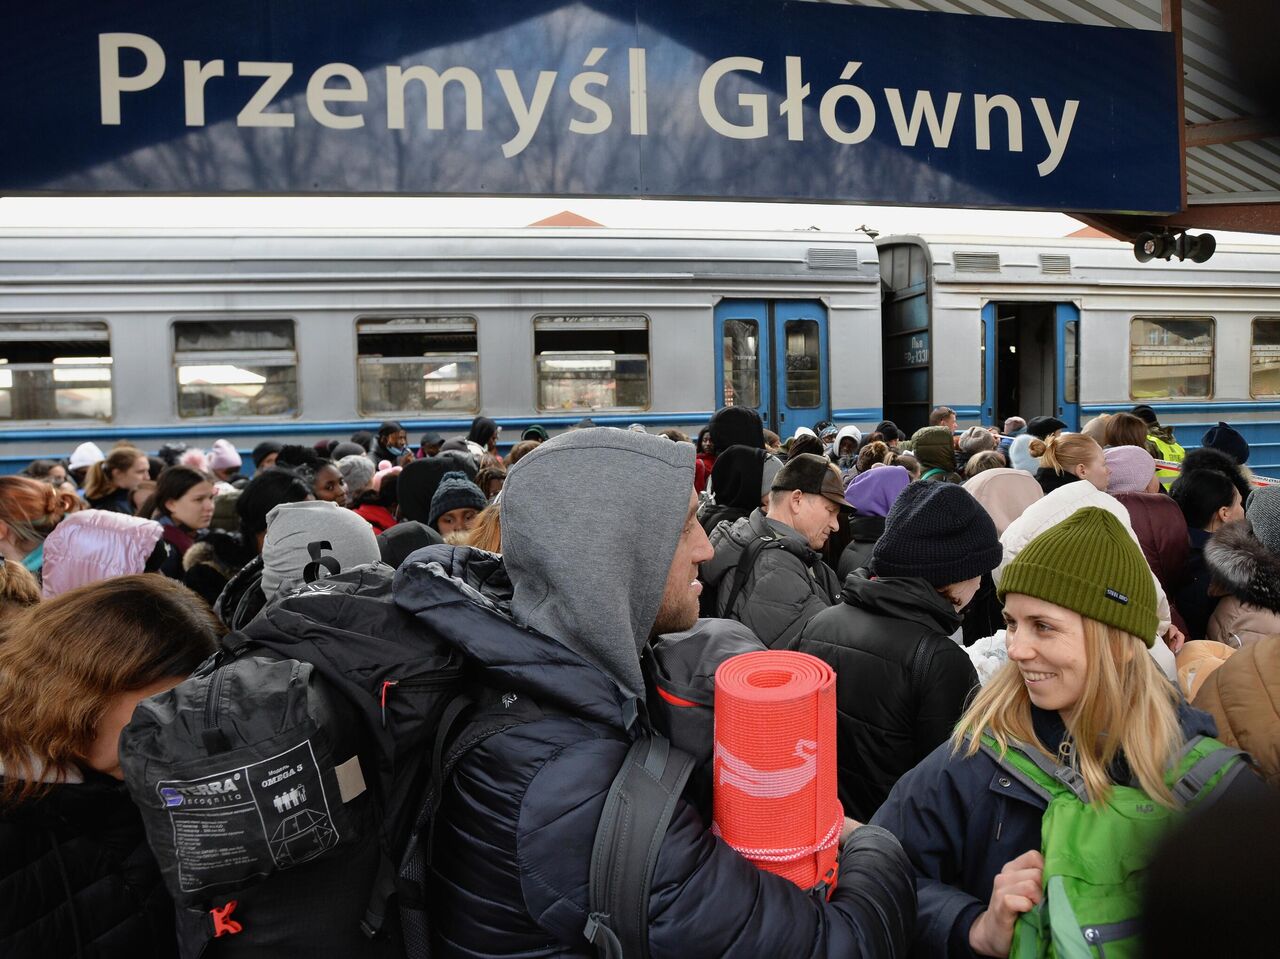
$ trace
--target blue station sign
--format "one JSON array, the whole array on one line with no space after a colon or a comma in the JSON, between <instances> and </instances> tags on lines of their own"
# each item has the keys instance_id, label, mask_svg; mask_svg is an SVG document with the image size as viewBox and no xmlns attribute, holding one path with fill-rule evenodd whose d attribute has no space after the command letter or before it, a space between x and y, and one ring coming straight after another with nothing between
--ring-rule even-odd
<instances>
[{"instance_id":1,"label":"blue station sign","mask_svg":"<svg viewBox=\"0 0 1280 959\"><path fill-rule=\"evenodd\" d=\"M451 0L228 0L145 4L123 0L66 0L57 4L15 4L1 33L0 190L7 193L351 194L628 196L894 203L966 207L1169 213L1182 207L1173 36L1159 32L801 2L758 0Z\"/></svg>"}]
</instances>

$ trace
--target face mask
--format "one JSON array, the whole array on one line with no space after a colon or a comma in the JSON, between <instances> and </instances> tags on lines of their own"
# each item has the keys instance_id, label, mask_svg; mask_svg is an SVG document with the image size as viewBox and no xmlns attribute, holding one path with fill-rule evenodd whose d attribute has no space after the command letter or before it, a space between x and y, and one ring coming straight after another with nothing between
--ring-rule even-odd
<instances>
[{"instance_id":1,"label":"face mask","mask_svg":"<svg viewBox=\"0 0 1280 959\"><path fill-rule=\"evenodd\" d=\"M388 446L387 451L398 458L404 455L406 451L405 447Z\"/></svg>"}]
</instances>

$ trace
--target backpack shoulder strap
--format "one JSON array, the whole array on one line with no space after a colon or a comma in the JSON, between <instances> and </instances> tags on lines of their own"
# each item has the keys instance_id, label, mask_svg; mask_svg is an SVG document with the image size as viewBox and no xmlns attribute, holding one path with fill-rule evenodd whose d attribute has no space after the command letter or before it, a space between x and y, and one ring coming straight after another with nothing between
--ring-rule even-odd
<instances>
[{"instance_id":1,"label":"backpack shoulder strap","mask_svg":"<svg viewBox=\"0 0 1280 959\"><path fill-rule=\"evenodd\" d=\"M727 601L720 615L724 617L730 617L734 607L744 588L752 570L764 549L777 546L780 541L776 539L761 537L756 537L744 549L735 568L733 585Z\"/></svg>"},{"instance_id":2,"label":"backpack shoulder strap","mask_svg":"<svg viewBox=\"0 0 1280 959\"><path fill-rule=\"evenodd\" d=\"M994 759L1000 767L1047 801L1065 793L1070 793L1083 803L1088 804L1089 798L1084 781L1078 770L1056 763L1041 751L1018 740L1010 740L1009 749L1002 754L993 738L983 735L981 749Z\"/></svg>"},{"instance_id":3,"label":"backpack shoulder strap","mask_svg":"<svg viewBox=\"0 0 1280 959\"><path fill-rule=\"evenodd\" d=\"M654 733L642 736L633 743L609 791L594 840L590 868L588 920L583 933L604 959L648 959L649 895L659 850L686 782L694 766L694 758L673 747L663 736Z\"/></svg>"},{"instance_id":4,"label":"backpack shoulder strap","mask_svg":"<svg viewBox=\"0 0 1280 959\"><path fill-rule=\"evenodd\" d=\"M1170 787L1176 799L1185 807L1206 807L1216 801L1235 778L1251 764L1251 759L1244 751L1226 745L1211 737L1197 736L1189 740L1175 760L1170 771Z\"/></svg>"}]
</instances>

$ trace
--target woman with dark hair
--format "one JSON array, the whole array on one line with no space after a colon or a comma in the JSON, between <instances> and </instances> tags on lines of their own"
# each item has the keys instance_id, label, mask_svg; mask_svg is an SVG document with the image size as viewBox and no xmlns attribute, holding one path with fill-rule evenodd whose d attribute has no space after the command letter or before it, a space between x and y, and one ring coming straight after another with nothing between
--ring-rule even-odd
<instances>
[{"instance_id":1,"label":"woman with dark hair","mask_svg":"<svg viewBox=\"0 0 1280 959\"><path fill-rule=\"evenodd\" d=\"M177 955L173 907L146 841L142 820L124 785L119 762L119 738L139 701L178 684L215 650L220 629L202 600L178 584L161 576L135 574L82 587L24 610L9 621L0 651L0 878L6 892L0 904L0 954L10 959L58 956L91 956L106 959L168 959Z\"/></svg>"},{"instance_id":2,"label":"woman with dark hair","mask_svg":"<svg viewBox=\"0 0 1280 959\"><path fill-rule=\"evenodd\" d=\"M213 517L215 491L212 483L206 475L192 468L181 465L168 467L161 473L154 492L142 509L141 515L158 520L164 531L162 539L172 547L170 558L161 568L162 572L174 579L182 579L183 557L194 544L200 531L207 529Z\"/></svg>"},{"instance_id":3,"label":"woman with dark hair","mask_svg":"<svg viewBox=\"0 0 1280 959\"><path fill-rule=\"evenodd\" d=\"M1221 597L1212 588L1212 576L1205 559L1205 550L1213 534L1225 526L1245 518L1241 495L1229 476L1213 469L1192 469L1181 473L1170 489L1170 495L1181 510L1186 521L1189 538L1189 550L1182 587L1173 599L1187 626L1187 639L1195 640L1206 639L1209 621Z\"/></svg>"},{"instance_id":4,"label":"woman with dark hair","mask_svg":"<svg viewBox=\"0 0 1280 959\"><path fill-rule=\"evenodd\" d=\"M496 453L496 448L497 439L501 432L501 428L493 419L483 416L478 416L473 419L466 442L477 444L484 452Z\"/></svg>"},{"instance_id":5,"label":"woman with dark hair","mask_svg":"<svg viewBox=\"0 0 1280 959\"><path fill-rule=\"evenodd\" d=\"M478 471L474 481L484 494L487 502L492 502L502 489L507 474L505 469L489 466L483 468Z\"/></svg>"},{"instance_id":6,"label":"woman with dark hair","mask_svg":"<svg viewBox=\"0 0 1280 959\"><path fill-rule=\"evenodd\" d=\"M93 464L89 469L85 484L85 497L91 508L117 512L133 515L134 510L130 501L130 492L150 477L150 462L146 454L130 445L115 448L104 460Z\"/></svg>"},{"instance_id":7,"label":"woman with dark hair","mask_svg":"<svg viewBox=\"0 0 1280 959\"><path fill-rule=\"evenodd\" d=\"M57 488L68 479L66 467L61 462L47 459L37 459L28 464L22 471L23 475L36 479L44 480Z\"/></svg>"}]
</instances>

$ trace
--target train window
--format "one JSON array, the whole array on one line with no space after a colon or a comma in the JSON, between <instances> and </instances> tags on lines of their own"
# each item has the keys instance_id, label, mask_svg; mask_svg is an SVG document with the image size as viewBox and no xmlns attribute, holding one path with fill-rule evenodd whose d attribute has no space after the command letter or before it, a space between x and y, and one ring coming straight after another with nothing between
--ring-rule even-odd
<instances>
[{"instance_id":1,"label":"train window","mask_svg":"<svg viewBox=\"0 0 1280 959\"><path fill-rule=\"evenodd\" d=\"M1258 317L1253 322L1253 329L1250 365L1250 392L1252 397L1274 397L1280 395L1280 317Z\"/></svg>"},{"instance_id":2,"label":"train window","mask_svg":"<svg viewBox=\"0 0 1280 959\"><path fill-rule=\"evenodd\" d=\"M478 350L475 318L468 316L365 317L357 321L357 371L361 414L448 412L475 412L478 408Z\"/></svg>"},{"instance_id":3,"label":"train window","mask_svg":"<svg viewBox=\"0 0 1280 959\"><path fill-rule=\"evenodd\" d=\"M1131 368L1130 397L1136 399L1209 398L1212 394L1212 383L1214 348L1214 320L1208 317L1136 317L1131 322L1130 352Z\"/></svg>"},{"instance_id":4,"label":"train window","mask_svg":"<svg viewBox=\"0 0 1280 959\"><path fill-rule=\"evenodd\" d=\"M748 319L729 319L724 322L722 352L724 391L723 405L734 405L754 407L760 407L759 360L760 340L758 322Z\"/></svg>"},{"instance_id":5,"label":"train window","mask_svg":"<svg viewBox=\"0 0 1280 959\"><path fill-rule=\"evenodd\" d=\"M174 321L174 359L179 415L183 417L288 416L298 413L297 363L293 320L234 320Z\"/></svg>"},{"instance_id":6,"label":"train window","mask_svg":"<svg viewBox=\"0 0 1280 959\"><path fill-rule=\"evenodd\" d=\"M785 323L785 338L786 398L787 406L793 408L813 408L819 406L821 398L819 332L819 324L813 320L790 320Z\"/></svg>"},{"instance_id":7,"label":"train window","mask_svg":"<svg viewBox=\"0 0 1280 959\"><path fill-rule=\"evenodd\" d=\"M1066 403L1073 404L1078 402L1078 359L1079 355L1078 336L1078 323L1074 320L1064 323L1063 334L1063 365L1064 373L1063 398Z\"/></svg>"},{"instance_id":8,"label":"train window","mask_svg":"<svg viewBox=\"0 0 1280 959\"><path fill-rule=\"evenodd\" d=\"M645 316L543 315L534 318L534 347L537 378L537 406L543 410L643 409L649 405L649 343L648 320Z\"/></svg>"},{"instance_id":9,"label":"train window","mask_svg":"<svg viewBox=\"0 0 1280 959\"><path fill-rule=\"evenodd\" d=\"M105 323L82 321L17 321L0 324L0 420L110 419L112 412L112 365L108 329Z\"/></svg>"}]
</instances>

